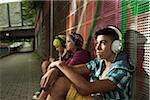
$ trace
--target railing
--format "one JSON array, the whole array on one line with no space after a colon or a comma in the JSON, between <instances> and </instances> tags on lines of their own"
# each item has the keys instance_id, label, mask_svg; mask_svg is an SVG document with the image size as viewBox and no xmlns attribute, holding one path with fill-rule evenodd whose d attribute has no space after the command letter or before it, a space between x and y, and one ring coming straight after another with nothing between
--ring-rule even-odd
<instances>
[{"instance_id":1,"label":"railing","mask_svg":"<svg viewBox=\"0 0 150 100\"><path fill-rule=\"evenodd\" d=\"M12 53L14 53L23 47L24 43L22 42L16 42L8 46L1 46L0 49L0 58L4 56L6 56Z\"/></svg>"}]
</instances>

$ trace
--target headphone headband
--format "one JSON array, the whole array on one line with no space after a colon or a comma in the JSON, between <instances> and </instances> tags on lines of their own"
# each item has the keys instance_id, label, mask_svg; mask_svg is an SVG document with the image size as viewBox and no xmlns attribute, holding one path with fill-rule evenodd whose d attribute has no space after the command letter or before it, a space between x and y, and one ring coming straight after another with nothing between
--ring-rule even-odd
<instances>
[{"instance_id":1,"label":"headphone headband","mask_svg":"<svg viewBox=\"0 0 150 100\"><path fill-rule=\"evenodd\" d=\"M108 28L110 28L114 30L115 30L115 31L118 35L119 36L119 40L123 41L122 40L122 35L119 29L113 26L108 26Z\"/></svg>"}]
</instances>

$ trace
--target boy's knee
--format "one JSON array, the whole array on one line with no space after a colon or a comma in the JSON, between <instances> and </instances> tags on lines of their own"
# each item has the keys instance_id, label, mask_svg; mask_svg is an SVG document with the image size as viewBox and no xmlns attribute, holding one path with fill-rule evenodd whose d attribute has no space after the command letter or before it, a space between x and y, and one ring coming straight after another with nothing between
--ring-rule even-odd
<instances>
[{"instance_id":1,"label":"boy's knee","mask_svg":"<svg viewBox=\"0 0 150 100\"><path fill-rule=\"evenodd\" d=\"M50 92L51 96L56 98L61 97L61 98L65 98L69 90L70 86L70 81L65 77L62 77L58 78L53 87L51 91Z\"/></svg>"},{"instance_id":2,"label":"boy's knee","mask_svg":"<svg viewBox=\"0 0 150 100\"><path fill-rule=\"evenodd\" d=\"M54 85L56 87L58 87L58 89L63 89L61 90L65 91L69 90L70 86L70 81L65 77L59 77Z\"/></svg>"},{"instance_id":3,"label":"boy's knee","mask_svg":"<svg viewBox=\"0 0 150 100\"><path fill-rule=\"evenodd\" d=\"M49 64L49 60L48 62L47 60L43 62L41 67L42 69L43 76L47 71L48 66Z\"/></svg>"},{"instance_id":4,"label":"boy's knee","mask_svg":"<svg viewBox=\"0 0 150 100\"><path fill-rule=\"evenodd\" d=\"M48 62L47 60L43 62L41 67L44 68L46 68L49 64L49 60Z\"/></svg>"},{"instance_id":5,"label":"boy's knee","mask_svg":"<svg viewBox=\"0 0 150 100\"><path fill-rule=\"evenodd\" d=\"M66 86L64 85L70 85L70 81L65 77L59 77L58 80L58 82L65 83L67 83L62 85Z\"/></svg>"},{"instance_id":6,"label":"boy's knee","mask_svg":"<svg viewBox=\"0 0 150 100\"><path fill-rule=\"evenodd\" d=\"M46 70L49 65L49 61L44 61L42 64L41 68L45 70Z\"/></svg>"}]
</instances>

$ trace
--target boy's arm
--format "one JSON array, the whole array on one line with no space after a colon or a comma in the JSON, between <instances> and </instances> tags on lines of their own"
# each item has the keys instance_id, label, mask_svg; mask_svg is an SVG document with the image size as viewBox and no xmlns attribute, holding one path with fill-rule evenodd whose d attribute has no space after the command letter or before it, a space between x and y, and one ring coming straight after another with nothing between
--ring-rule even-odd
<instances>
[{"instance_id":1,"label":"boy's arm","mask_svg":"<svg viewBox=\"0 0 150 100\"><path fill-rule=\"evenodd\" d=\"M41 88L45 89L45 91L47 91L49 86L52 86L55 82L56 78L57 80L58 74L59 72L60 74L60 72L56 66L53 68L53 66L51 66L51 63L48 68L47 72L41 79L41 83L40 81ZM83 74L88 74L88 69L87 69L85 64L82 64L78 65L70 66L72 65L68 66L78 73L82 74L85 75Z\"/></svg>"},{"instance_id":2,"label":"boy's arm","mask_svg":"<svg viewBox=\"0 0 150 100\"><path fill-rule=\"evenodd\" d=\"M89 73L89 71L87 67L86 68L86 64L79 64L77 65L73 65L72 68L74 71L82 75L86 75L84 74L88 75Z\"/></svg>"},{"instance_id":3,"label":"boy's arm","mask_svg":"<svg viewBox=\"0 0 150 100\"><path fill-rule=\"evenodd\" d=\"M82 77L79 73L73 70L67 65L62 62L55 62L55 66L57 66L62 72L75 86L79 93L81 93L83 95L88 95L92 93L101 92L107 92L112 90L116 88L117 87L116 84L115 84L111 81L107 79L105 80L100 80L92 82L87 81L86 79ZM87 65L83 65L85 66ZM82 67L84 68L86 67Z\"/></svg>"}]
</instances>

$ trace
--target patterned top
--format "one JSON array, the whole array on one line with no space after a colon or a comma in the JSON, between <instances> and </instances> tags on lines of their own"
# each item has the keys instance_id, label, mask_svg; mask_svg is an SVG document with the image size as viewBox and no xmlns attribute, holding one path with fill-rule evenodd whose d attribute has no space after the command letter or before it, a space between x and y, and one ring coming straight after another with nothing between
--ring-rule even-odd
<instances>
[{"instance_id":1,"label":"patterned top","mask_svg":"<svg viewBox=\"0 0 150 100\"><path fill-rule=\"evenodd\" d=\"M131 92L132 80L132 76L134 71L134 67L130 64L126 54L123 52L122 52L118 54L115 60L111 65L111 67L109 71L107 73L105 77L105 79L108 79L115 83L117 86L117 88L116 89L102 94L104 99L107 100L121 99L126 100L131 98ZM103 60L101 60L97 58L93 60L92 60L88 63L86 64L88 69L90 70L90 81L100 80L100 77L102 73L104 65ZM101 93L96 93L99 94Z\"/></svg>"}]
</instances>

